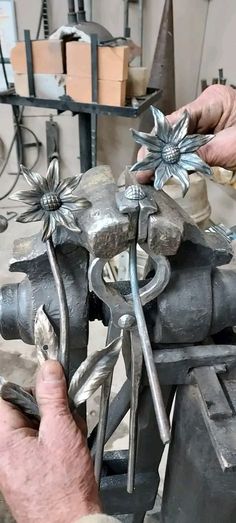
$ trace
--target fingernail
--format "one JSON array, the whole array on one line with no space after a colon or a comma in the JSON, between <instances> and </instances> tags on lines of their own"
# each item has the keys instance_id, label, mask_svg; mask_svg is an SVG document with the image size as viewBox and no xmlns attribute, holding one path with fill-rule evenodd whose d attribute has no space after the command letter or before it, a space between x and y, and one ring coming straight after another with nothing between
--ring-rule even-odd
<instances>
[{"instance_id":1,"label":"fingernail","mask_svg":"<svg viewBox=\"0 0 236 523\"><path fill-rule=\"evenodd\" d=\"M42 372L43 380L46 382L58 382L62 380L64 376L62 367L61 366L58 362L54 361L47 361L42 368Z\"/></svg>"}]
</instances>

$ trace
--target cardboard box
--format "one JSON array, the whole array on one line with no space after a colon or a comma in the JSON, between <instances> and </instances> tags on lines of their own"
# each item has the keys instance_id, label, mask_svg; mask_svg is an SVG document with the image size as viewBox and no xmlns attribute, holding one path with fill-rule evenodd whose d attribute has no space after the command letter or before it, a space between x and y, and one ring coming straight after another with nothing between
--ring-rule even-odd
<instances>
[{"instance_id":1,"label":"cardboard box","mask_svg":"<svg viewBox=\"0 0 236 523\"><path fill-rule=\"evenodd\" d=\"M34 77L35 89L35 93L37 97L44 99L58 99L65 94L65 89L66 75L62 74L55 75L45 74L35 74ZM21 96L29 97L28 78L27 74L23 73L14 73L14 80L16 93Z\"/></svg>"},{"instance_id":2,"label":"cardboard box","mask_svg":"<svg viewBox=\"0 0 236 523\"><path fill-rule=\"evenodd\" d=\"M62 41L58 40L37 40L32 42L33 69L35 74L61 74L65 72L65 62L64 45ZM25 42L18 42L15 47L12 48L10 58L14 73L27 73L27 69L25 45Z\"/></svg>"},{"instance_id":3,"label":"cardboard box","mask_svg":"<svg viewBox=\"0 0 236 523\"><path fill-rule=\"evenodd\" d=\"M129 50L128 46L106 47L98 47L98 79L103 80L122 81L128 79L128 70ZM67 74L70 76L77 76L81 78L91 78L91 45L88 43L75 41L66 43L66 52Z\"/></svg>"},{"instance_id":4,"label":"cardboard box","mask_svg":"<svg viewBox=\"0 0 236 523\"><path fill-rule=\"evenodd\" d=\"M130 66L128 70L127 91L127 97L138 97L146 95L148 80L148 71L146 67L142 67Z\"/></svg>"},{"instance_id":5,"label":"cardboard box","mask_svg":"<svg viewBox=\"0 0 236 523\"><path fill-rule=\"evenodd\" d=\"M98 80L98 103L104 105L122 106L125 104L126 92L126 81L118 82L120 81ZM77 76L67 76L66 83L66 93L74 100L78 102L91 103L92 101L92 95L91 78L80 78Z\"/></svg>"}]
</instances>

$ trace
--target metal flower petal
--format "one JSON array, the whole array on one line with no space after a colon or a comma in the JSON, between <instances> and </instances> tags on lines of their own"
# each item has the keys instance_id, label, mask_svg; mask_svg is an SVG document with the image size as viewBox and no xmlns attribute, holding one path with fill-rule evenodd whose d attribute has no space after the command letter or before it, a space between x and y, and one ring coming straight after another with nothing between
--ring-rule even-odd
<instances>
[{"instance_id":1,"label":"metal flower petal","mask_svg":"<svg viewBox=\"0 0 236 523\"><path fill-rule=\"evenodd\" d=\"M171 141L176 144L180 144L178 143L187 135L189 124L190 116L187 110L185 110L182 116L178 122L173 126L172 130Z\"/></svg>"},{"instance_id":2,"label":"metal flower petal","mask_svg":"<svg viewBox=\"0 0 236 523\"><path fill-rule=\"evenodd\" d=\"M64 192L66 194L68 194L69 190L72 193L78 186L82 178L83 174L79 174L73 177L69 177L64 180L61 182L60 183L58 189L58 193L61 197L64 196Z\"/></svg>"},{"instance_id":3,"label":"metal flower petal","mask_svg":"<svg viewBox=\"0 0 236 523\"><path fill-rule=\"evenodd\" d=\"M130 171L147 170L153 170L157 169L160 164L163 163L162 158L157 156L156 154L156 158L155 155L150 153L150 154L147 155L145 159L141 161L134 164L130 169Z\"/></svg>"},{"instance_id":4,"label":"metal flower petal","mask_svg":"<svg viewBox=\"0 0 236 523\"><path fill-rule=\"evenodd\" d=\"M183 168L180 167L180 165L176 165L172 166L172 174L173 178L180 182L181 185L183 190L183 195L184 197L189 188L190 184L189 177L187 171Z\"/></svg>"},{"instance_id":5,"label":"metal flower petal","mask_svg":"<svg viewBox=\"0 0 236 523\"><path fill-rule=\"evenodd\" d=\"M24 166L22 165L21 164L20 168L23 175L28 184L34 189L39 191L43 194L44 192L48 191L48 187L46 179L39 174L40 173L32 172Z\"/></svg>"},{"instance_id":6,"label":"metal flower petal","mask_svg":"<svg viewBox=\"0 0 236 523\"><path fill-rule=\"evenodd\" d=\"M193 153L193 154L188 153L186 154L182 154L179 162L179 166L184 168L185 170L190 171L198 171L205 175L210 176L211 176L212 172L211 169L197 154Z\"/></svg>"},{"instance_id":7,"label":"metal flower petal","mask_svg":"<svg viewBox=\"0 0 236 523\"><path fill-rule=\"evenodd\" d=\"M36 190L31 190L29 191L19 191L10 196L10 199L22 202L27 205L33 205L38 203L38 208L40 208L40 206L39 201L41 197L41 194Z\"/></svg>"},{"instance_id":8,"label":"metal flower petal","mask_svg":"<svg viewBox=\"0 0 236 523\"><path fill-rule=\"evenodd\" d=\"M46 176L47 180L48 187L49 191L55 192L60 182L59 166L59 162L57 158L53 158L50 163L48 168Z\"/></svg>"},{"instance_id":9,"label":"metal flower petal","mask_svg":"<svg viewBox=\"0 0 236 523\"><path fill-rule=\"evenodd\" d=\"M42 239L44 242L48 240L52 235L56 228L56 222L53 216L51 215L49 215L44 218L44 221L42 235Z\"/></svg>"},{"instance_id":10,"label":"metal flower petal","mask_svg":"<svg viewBox=\"0 0 236 523\"><path fill-rule=\"evenodd\" d=\"M153 135L142 132L139 132L133 129L131 129L132 134L136 142L140 144L140 145L144 145L148 146L148 150L151 152L161 152L161 151L163 147L163 142L155 136Z\"/></svg>"},{"instance_id":11,"label":"metal flower petal","mask_svg":"<svg viewBox=\"0 0 236 523\"><path fill-rule=\"evenodd\" d=\"M194 152L197 150L201 147L205 145L214 138L214 135L200 135L197 134L186 137L178 144L181 153Z\"/></svg>"},{"instance_id":12,"label":"metal flower petal","mask_svg":"<svg viewBox=\"0 0 236 523\"><path fill-rule=\"evenodd\" d=\"M171 133L171 126L167 119L161 111L157 108L153 106L151 106L151 110L153 115L154 121L155 132L156 134L159 138L160 139L166 143L168 142L170 133Z\"/></svg>"},{"instance_id":13,"label":"metal flower petal","mask_svg":"<svg viewBox=\"0 0 236 523\"><path fill-rule=\"evenodd\" d=\"M81 232L81 231L75 220L75 218L71 212L71 211L67 209L64 211L63 212L60 208L59 210L55 212L55 218L58 224L65 227L70 230L76 232Z\"/></svg>"},{"instance_id":14,"label":"metal flower petal","mask_svg":"<svg viewBox=\"0 0 236 523\"><path fill-rule=\"evenodd\" d=\"M25 223L36 222L42 220L44 217L45 212L41 209L37 209L39 208L35 209L32 209L23 213L17 217L16 221L21 223Z\"/></svg>"},{"instance_id":15,"label":"metal flower petal","mask_svg":"<svg viewBox=\"0 0 236 523\"><path fill-rule=\"evenodd\" d=\"M172 176L172 174L168 166L166 165L162 162L161 166L155 172L154 187L158 190L162 189L165 184Z\"/></svg>"}]
</instances>

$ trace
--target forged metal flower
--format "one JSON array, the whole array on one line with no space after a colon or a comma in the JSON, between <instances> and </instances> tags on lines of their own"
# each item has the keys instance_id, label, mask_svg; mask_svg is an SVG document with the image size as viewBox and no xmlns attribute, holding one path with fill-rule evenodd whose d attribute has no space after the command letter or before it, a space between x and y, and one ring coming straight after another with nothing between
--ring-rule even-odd
<instances>
[{"instance_id":1,"label":"forged metal flower","mask_svg":"<svg viewBox=\"0 0 236 523\"><path fill-rule=\"evenodd\" d=\"M213 135L187 135L189 123L189 114L186 109L179 121L172 127L162 112L155 107L151 106L155 125L155 134L153 135L137 131L132 129L133 136L136 142L147 147L149 153L144 160L136 163L132 166L131 171L144 170L151 170L155 172L154 188L161 189L168 180L172 177L181 183L184 195L185 195L189 187L189 182L188 171L198 171L206 175L211 175L211 169L195 152L202 146L209 142L213 137Z\"/></svg>"},{"instance_id":2,"label":"forged metal flower","mask_svg":"<svg viewBox=\"0 0 236 523\"><path fill-rule=\"evenodd\" d=\"M21 165L21 170L27 183L31 186L32 190L26 191L20 191L12 195L11 199L20 201L30 206L30 209L18 217L16 221L26 223L31 222L44 221L42 240L45 241L49 239L55 230L57 225L63 226L70 230L77 232L82 232L76 222L73 212L90 206L90 202L84 198L80 198L72 193L79 184L82 175L78 175L74 177L70 177L60 182L59 171L59 163L56 157L50 162L46 177L44 177L37 173L32 172Z\"/></svg>"}]
</instances>

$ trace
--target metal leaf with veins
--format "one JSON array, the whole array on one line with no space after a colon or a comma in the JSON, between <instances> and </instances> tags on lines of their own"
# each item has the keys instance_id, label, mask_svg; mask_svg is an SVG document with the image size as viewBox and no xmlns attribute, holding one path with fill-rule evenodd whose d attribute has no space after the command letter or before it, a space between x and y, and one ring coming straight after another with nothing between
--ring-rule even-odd
<instances>
[{"instance_id":1,"label":"metal leaf with veins","mask_svg":"<svg viewBox=\"0 0 236 523\"><path fill-rule=\"evenodd\" d=\"M70 384L68 393L70 398L74 403L75 407L76 407L88 400L93 393L101 386L113 370L118 358L122 345L122 338L120 337L111 342L105 349L97 351L88 357L80 366L73 376Z\"/></svg>"},{"instance_id":2,"label":"metal leaf with veins","mask_svg":"<svg viewBox=\"0 0 236 523\"><path fill-rule=\"evenodd\" d=\"M149 153L142 161L136 163L132 166L131 171L148 170L154 171L155 175L154 186L157 190L162 188L169 179L173 177L182 185L183 193L185 195L190 185L188 171L198 171L205 175L211 175L211 169L195 152L201 147L209 142L215 135L202 135L198 134L192 135L187 135L190 117L187 110L184 111L182 117L173 127L169 122L162 112L154 106L150 106L153 114L155 134L153 135L137 131L132 129L133 136L136 142L144 146L148 149Z\"/></svg>"},{"instance_id":3,"label":"metal leaf with veins","mask_svg":"<svg viewBox=\"0 0 236 523\"><path fill-rule=\"evenodd\" d=\"M59 355L58 348L58 339L53 327L44 311L43 304L37 311L35 318L34 331L35 344L38 360L40 365L45 361L49 359L54 360L58 360Z\"/></svg>"},{"instance_id":4,"label":"metal leaf with veins","mask_svg":"<svg viewBox=\"0 0 236 523\"><path fill-rule=\"evenodd\" d=\"M29 205L30 209L18 217L16 221L26 223L31 222L44 221L42 240L45 241L49 239L55 230L57 225L63 226L70 230L77 232L81 232L73 213L79 210L84 209L90 206L90 202L86 199L72 194L80 182L82 175L80 174L74 177L70 177L60 182L59 163L58 158L54 158L50 162L47 173L45 178L39 174L31 171L22 166L21 167L22 174L27 182L31 187L31 190L25 191L20 191L12 195L11 198Z\"/></svg>"}]
</instances>

